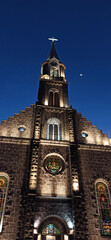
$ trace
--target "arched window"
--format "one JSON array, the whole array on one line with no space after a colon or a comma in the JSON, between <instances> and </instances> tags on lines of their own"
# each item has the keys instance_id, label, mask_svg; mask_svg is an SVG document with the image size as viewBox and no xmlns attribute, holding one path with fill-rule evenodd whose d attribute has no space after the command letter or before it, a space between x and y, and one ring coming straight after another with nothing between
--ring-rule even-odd
<instances>
[{"instance_id":1,"label":"arched window","mask_svg":"<svg viewBox=\"0 0 111 240\"><path fill-rule=\"evenodd\" d=\"M50 76L56 78L54 77L58 77L58 69L54 67L53 66L50 70Z\"/></svg>"},{"instance_id":2,"label":"arched window","mask_svg":"<svg viewBox=\"0 0 111 240\"><path fill-rule=\"evenodd\" d=\"M111 208L109 192L108 186L104 181L100 180L101 181L96 181L96 192L98 207L99 214L100 220L101 235L105 236L110 235L111 235Z\"/></svg>"},{"instance_id":3,"label":"arched window","mask_svg":"<svg viewBox=\"0 0 111 240\"><path fill-rule=\"evenodd\" d=\"M9 179L8 175L4 173L1 172L0 175L0 232L2 231L3 219L3 218L5 207L6 200L8 187Z\"/></svg>"},{"instance_id":4,"label":"arched window","mask_svg":"<svg viewBox=\"0 0 111 240\"><path fill-rule=\"evenodd\" d=\"M61 138L61 134L60 123L59 119L54 118L50 118L47 122L47 139L54 140L60 140Z\"/></svg>"},{"instance_id":5,"label":"arched window","mask_svg":"<svg viewBox=\"0 0 111 240\"><path fill-rule=\"evenodd\" d=\"M54 235L52 236L56 235L60 235L60 231L58 227L56 225L52 224L48 224L47 227L46 225L44 229L43 227L42 234L43 235Z\"/></svg>"},{"instance_id":6,"label":"arched window","mask_svg":"<svg viewBox=\"0 0 111 240\"><path fill-rule=\"evenodd\" d=\"M68 240L68 236L69 230L67 225L64 221L64 220L54 215L52 216L46 217L46 220L45 218L41 224L40 224L38 228L36 228L39 235L38 234L40 240L40 235L42 240L57 240L66 239ZM67 235L67 239L66 237ZM36 224L36 221L35 222Z\"/></svg>"},{"instance_id":7,"label":"arched window","mask_svg":"<svg viewBox=\"0 0 111 240\"><path fill-rule=\"evenodd\" d=\"M59 92L56 90L52 90L50 91L49 92L49 106L52 106L59 107Z\"/></svg>"}]
</instances>

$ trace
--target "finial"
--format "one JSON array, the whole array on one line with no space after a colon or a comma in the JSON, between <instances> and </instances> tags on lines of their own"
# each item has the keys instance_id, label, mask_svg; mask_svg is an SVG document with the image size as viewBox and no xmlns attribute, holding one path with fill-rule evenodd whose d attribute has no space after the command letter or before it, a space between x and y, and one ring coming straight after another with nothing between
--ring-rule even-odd
<instances>
[{"instance_id":1,"label":"finial","mask_svg":"<svg viewBox=\"0 0 111 240\"><path fill-rule=\"evenodd\" d=\"M48 40L54 42L59 40L53 37L52 38L48 38Z\"/></svg>"}]
</instances>

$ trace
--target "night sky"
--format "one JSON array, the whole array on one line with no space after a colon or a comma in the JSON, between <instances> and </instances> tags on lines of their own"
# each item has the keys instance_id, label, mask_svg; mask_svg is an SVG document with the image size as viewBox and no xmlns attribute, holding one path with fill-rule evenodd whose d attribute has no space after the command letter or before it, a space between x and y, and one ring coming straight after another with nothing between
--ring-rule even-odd
<instances>
[{"instance_id":1,"label":"night sky","mask_svg":"<svg viewBox=\"0 0 111 240\"><path fill-rule=\"evenodd\" d=\"M0 3L0 124L3 120L7 120L9 116L14 116L14 113L18 113L36 102L37 97L40 74L41 63L47 59L51 46L51 42L48 41L48 37L55 37L60 40L56 43L56 50L60 60L66 65L66 79L69 83L69 104L89 120L110 137L111 137L111 60L111 0L58 0L54 1L50 0L46 1L34 0L1 0Z\"/></svg>"}]
</instances>

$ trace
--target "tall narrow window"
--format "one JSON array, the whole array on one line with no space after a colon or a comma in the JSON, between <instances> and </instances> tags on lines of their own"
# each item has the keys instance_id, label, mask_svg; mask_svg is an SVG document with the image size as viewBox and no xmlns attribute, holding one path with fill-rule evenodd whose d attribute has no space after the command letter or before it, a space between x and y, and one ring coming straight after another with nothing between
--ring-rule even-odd
<instances>
[{"instance_id":1,"label":"tall narrow window","mask_svg":"<svg viewBox=\"0 0 111 240\"><path fill-rule=\"evenodd\" d=\"M57 92L55 92L55 106L58 107L59 105L59 93Z\"/></svg>"},{"instance_id":2,"label":"tall narrow window","mask_svg":"<svg viewBox=\"0 0 111 240\"><path fill-rule=\"evenodd\" d=\"M54 127L54 140L58 140L58 125L55 124Z\"/></svg>"},{"instance_id":3,"label":"tall narrow window","mask_svg":"<svg viewBox=\"0 0 111 240\"><path fill-rule=\"evenodd\" d=\"M49 93L49 106L53 106L53 92L51 90Z\"/></svg>"},{"instance_id":4,"label":"tall narrow window","mask_svg":"<svg viewBox=\"0 0 111 240\"><path fill-rule=\"evenodd\" d=\"M60 140L61 138L60 122L59 119L54 118L50 118L47 122L47 139L54 140Z\"/></svg>"},{"instance_id":5,"label":"tall narrow window","mask_svg":"<svg viewBox=\"0 0 111 240\"><path fill-rule=\"evenodd\" d=\"M107 184L101 181L97 181L99 182L96 182L96 191L98 207L99 214L100 220L101 235L105 236L110 235L111 235L111 206L110 201L109 192Z\"/></svg>"},{"instance_id":6,"label":"tall narrow window","mask_svg":"<svg viewBox=\"0 0 111 240\"><path fill-rule=\"evenodd\" d=\"M53 124L49 124L49 139L52 139L53 135Z\"/></svg>"},{"instance_id":7,"label":"tall narrow window","mask_svg":"<svg viewBox=\"0 0 111 240\"><path fill-rule=\"evenodd\" d=\"M3 219L3 218L5 207L6 200L8 187L9 178L7 174L3 173L0 173L0 232L2 231Z\"/></svg>"},{"instance_id":8,"label":"tall narrow window","mask_svg":"<svg viewBox=\"0 0 111 240\"><path fill-rule=\"evenodd\" d=\"M59 107L59 92L57 90L53 89L54 90L49 91L49 106L52 106Z\"/></svg>"}]
</instances>

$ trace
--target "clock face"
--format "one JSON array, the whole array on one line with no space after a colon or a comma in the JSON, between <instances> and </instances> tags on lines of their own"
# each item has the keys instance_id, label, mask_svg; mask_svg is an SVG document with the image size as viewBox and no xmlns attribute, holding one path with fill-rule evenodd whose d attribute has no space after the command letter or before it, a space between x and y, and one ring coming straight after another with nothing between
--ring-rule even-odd
<instances>
[{"instance_id":1,"label":"clock face","mask_svg":"<svg viewBox=\"0 0 111 240\"><path fill-rule=\"evenodd\" d=\"M49 173L54 174L60 173L63 168L63 160L62 162L61 158L55 156L52 156L48 157L45 161L45 168Z\"/></svg>"}]
</instances>

